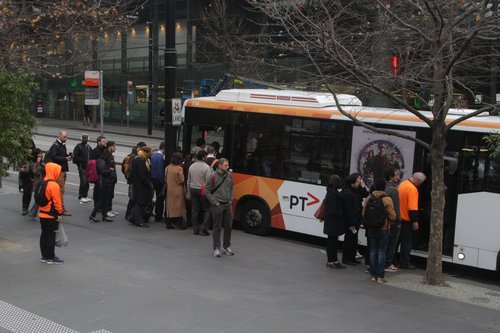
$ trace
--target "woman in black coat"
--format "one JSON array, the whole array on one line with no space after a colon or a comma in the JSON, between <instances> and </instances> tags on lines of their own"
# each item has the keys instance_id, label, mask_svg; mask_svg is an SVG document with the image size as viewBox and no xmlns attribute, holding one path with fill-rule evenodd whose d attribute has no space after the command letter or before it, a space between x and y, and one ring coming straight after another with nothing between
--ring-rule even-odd
<instances>
[{"instance_id":1,"label":"woman in black coat","mask_svg":"<svg viewBox=\"0 0 500 333\"><path fill-rule=\"evenodd\" d=\"M326 209L325 212L323 233L327 235L327 244L326 248L327 254L327 267L340 269L346 267L338 261L337 251L338 247L338 237L344 234L346 229L342 208L341 195L339 191L341 183L341 178L337 175L332 175L329 180L326 196L324 200Z\"/></svg>"}]
</instances>

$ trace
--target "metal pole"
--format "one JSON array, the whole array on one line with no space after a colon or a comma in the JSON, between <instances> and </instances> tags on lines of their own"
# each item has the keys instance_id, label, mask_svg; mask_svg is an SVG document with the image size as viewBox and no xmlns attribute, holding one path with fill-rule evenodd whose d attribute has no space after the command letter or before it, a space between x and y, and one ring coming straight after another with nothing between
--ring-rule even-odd
<instances>
[{"instance_id":1,"label":"metal pole","mask_svg":"<svg viewBox=\"0 0 500 333\"><path fill-rule=\"evenodd\" d=\"M129 106L128 101L129 97L128 90L128 78L127 55L127 29L122 29L120 33L121 41L121 61L120 80L122 81L121 98L121 119L123 122L123 116L126 115L127 126L128 128L129 116Z\"/></svg>"},{"instance_id":2,"label":"metal pole","mask_svg":"<svg viewBox=\"0 0 500 333\"><path fill-rule=\"evenodd\" d=\"M127 128L129 128L130 109L130 105L129 100L130 90L129 81L126 81L126 87L127 85L126 92L126 118Z\"/></svg>"},{"instance_id":3,"label":"metal pole","mask_svg":"<svg viewBox=\"0 0 500 333\"><path fill-rule=\"evenodd\" d=\"M158 116L159 112L158 95L158 88L160 71L159 70L159 0L152 0L153 8L153 23L152 27L153 35L153 74L152 78L153 86L152 96L153 104L153 114Z\"/></svg>"},{"instance_id":4,"label":"metal pole","mask_svg":"<svg viewBox=\"0 0 500 333\"><path fill-rule=\"evenodd\" d=\"M176 0L165 0L166 16L165 15L166 37L165 60L165 143L167 150L167 157L177 150L177 126L172 126L172 110L173 112L172 100L176 94L176 80L177 58L175 36Z\"/></svg>"},{"instance_id":5,"label":"metal pole","mask_svg":"<svg viewBox=\"0 0 500 333\"><path fill-rule=\"evenodd\" d=\"M148 62L148 97L147 95L148 101L148 117L147 121L148 125L147 132L148 135L152 135L152 130L153 106L153 61L153 29L152 22L147 22L148 30L149 34L148 53L149 57ZM152 7L152 3L150 6Z\"/></svg>"},{"instance_id":6,"label":"metal pole","mask_svg":"<svg viewBox=\"0 0 500 333\"><path fill-rule=\"evenodd\" d=\"M99 71L99 91L100 111L100 135L103 136L103 123L104 105L103 86L104 85L103 78L103 70Z\"/></svg>"}]
</instances>

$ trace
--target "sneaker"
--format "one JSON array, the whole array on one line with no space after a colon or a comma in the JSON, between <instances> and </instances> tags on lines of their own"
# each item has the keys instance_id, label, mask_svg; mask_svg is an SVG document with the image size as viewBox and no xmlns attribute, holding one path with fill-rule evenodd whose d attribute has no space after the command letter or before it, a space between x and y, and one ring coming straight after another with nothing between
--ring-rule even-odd
<instances>
[{"instance_id":1,"label":"sneaker","mask_svg":"<svg viewBox=\"0 0 500 333\"><path fill-rule=\"evenodd\" d=\"M52 259L47 259L46 263L49 264L63 264L64 262L65 261L60 258L56 256Z\"/></svg>"},{"instance_id":2,"label":"sneaker","mask_svg":"<svg viewBox=\"0 0 500 333\"><path fill-rule=\"evenodd\" d=\"M226 247L228 248L223 248L221 249L221 253L229 256L233 256L234 254L234 253L231 249L230 247Z\"/></svg>"},{"instance_id":3,"label":"sneaker","mask_svg":"<svg viewBox=\"0 0 500 333\"><path fill-rule=\"evenodd\" d=\"M377 278L376 282L379 283L384 284L388 282L385 278L380 277L378 278Z\"/></svg>"},{"instance_id":4,"label":"sneaker","mask_svg":"<svg viewBox=\"0 0 500 333\"><path fill-rule=\"evenodd\" d=\"M372 282L376 282L377 280L378 279L374 276L372 276L371 279Z\"/></svg>"},{"instance_id":5,"label":"sneaker","mask_svg":"<svg viewBox=\"0 0 500 333\"><path fill-rule=\"evenodd\" d=\"M355 259L359 259L363 258L363 254L362 256L359 252L356 252L356 254Z\"/></svg>"},{"instance_id":6,"label":"sneaker","mask_svg":"<svg viewBox=\"0 0 500 333\"><path fill-rule=\"evenodd\" d=\"M113 211L110 212L116 216L119 215L119 212L113 210Z\"/></svg>"},{"instance_id":7,"label":"sneaker","mask_svg":"<svg viewBox=\"0 0 500 333\"><path fill-rule=\"evenodd\" d=\"M83 197L81 199L80 197L80 202L81 204L86 203L90 202L89 201L87 198Z\"/></svg>"},{"instance_id":8,"label":"sneaker","mask_svg":"<svg viewBox=\"0 0 500 333\"><path fill-rule=\"evenodd\" d=\"M107 213L107 217L111 217L111 218L116 216L115 213L114 215L112 211L110 211Z\"/></svg>"},{"instance_id":9,"label":"sneaker","mask_svg":"<svg viewBox=\"0 0 500 333\"><path fill-rule=\"evenodd\" d=\"M20 214L24 216L27 215L28 215L28 210L26 209L22 209L21 213Z\"/></svg>"},{"instance_id":10,"label":"sneaker","mask_svg":"<svg viewBox=\"0 0 500 333\"><path fill-rule=\"evenodd\" d=\"M213 256L216 257L221 257L221 250L220 252L219 248L216 248L215 247L214 252Z\"/></svg>"},{"instance_id":11,"label":"sneaker","mask_svg":"<svg viewBox=\"0 0 500 333\"><path fill-rule=\"evenodd\" d=\"M337 261L338 262L327 262L326 266L330 268L339 269L345 269L346 267L346 266Z\"/></svg>"},{"instance_id":12,"label":"sneaker","mask_svg":"<svg viewBox=\"0 0 500 333\"><path fill-rule=\"evenodd\" d=\"M48 259L44 257L42 257L40 261L42 263L47 263Z\"/></svg>"},{"instance_id":13,"label":"sneaker","mask_svg":"<svg viewBox=\"0 0 500 333\"><path fill-rule=\"evenodd\" d=\"M84 198L88 201L86 202L90 202L93 200L91 198L87 197Z\"/></svg>"},{"instance_id":14,"label":"sneaker","mask_svg":"<svg viewBox=\"0 0 500 333\"><path fill-rule=\"evenodd\" d=\"M386 268L385 267L385 272L397 272L400 270L397 267L392 264L391 265Z\"/></svg>"}]
</instances>

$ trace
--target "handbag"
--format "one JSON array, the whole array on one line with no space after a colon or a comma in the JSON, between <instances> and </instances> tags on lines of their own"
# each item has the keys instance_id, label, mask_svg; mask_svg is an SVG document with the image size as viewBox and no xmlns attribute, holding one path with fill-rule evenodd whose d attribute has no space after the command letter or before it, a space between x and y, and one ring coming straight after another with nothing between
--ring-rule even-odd
<instances>
[{"instance_id":1,"label":"handbag","mask_svg":"<svg viewBox=\"0 0 500 333\"><path fill-rule=\"evenodd\" d=\"M64 247L68 246L69 242L67 235L65 232L64 228L62 223L59 223L58 228L56 232L56 236L55 245L58 247Z\"/></svg>"},{"instance_id":2,"label":"handbag","mask_svg":"<svg viewBox=\"0 0 500 333\"><path fill-rule=\"evenodd\" d=\"M321 204L318 208L314 214L314 217L320 220L321 221L323 221L325 216L326 211L326 207L324 199Z\"/></svg>"}]
</instances>

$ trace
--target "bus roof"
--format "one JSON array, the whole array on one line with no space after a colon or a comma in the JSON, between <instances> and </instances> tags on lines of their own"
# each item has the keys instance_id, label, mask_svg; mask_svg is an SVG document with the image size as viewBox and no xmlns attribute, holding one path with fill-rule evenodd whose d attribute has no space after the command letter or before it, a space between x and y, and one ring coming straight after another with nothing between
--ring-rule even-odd
<instances>
[{"instance_id":1,"label":"bus roof","mask_svg":"<svg viewBox=\"0 0 500 333\"><path fill-rule=\"evenodd\" d=\"M228 90L223 90L216 95L214 99L221 101L243 102L267 104L319 108L331 106L336 106L335 99L331 93L305 92L306 91L286 90L256 89L232 89ZM341 106L361 106L362 104L360 100L354 95L342 94L338 94L337 98Z\"/></svg>"},{"instance_id":2,"label":"bus roof","mask_svg":"<svg viewBox=\"0 0 500 333\"><path fill-rule=\"evenodd\" d=\"M302 92L289 90L279 91L255 89L233 89L221 91L217 96L188 99L184 105L188 107L194 107L245 112L262 113L324 119L349 120L338 109L333 100L333 105L328 103L328 94L332 100L332 94ZM426 123L408 111L401 109L358 106L342 106L343 110L350 113L360 120L372 124L397 125L419 127L427 127ZM453 129L475 132L500 132L500 116L487 116L473 117L453 127ZM470 110L453 110L449 112L446 122L448 123L472 111ZM302 98L318 98L317 102L301 100ZM421 111L427 117L433 117L430 111ZM317 106L323 103L325 106ZM283 100L284 95L287 99Z\"/></svg>"}]
</instances>

